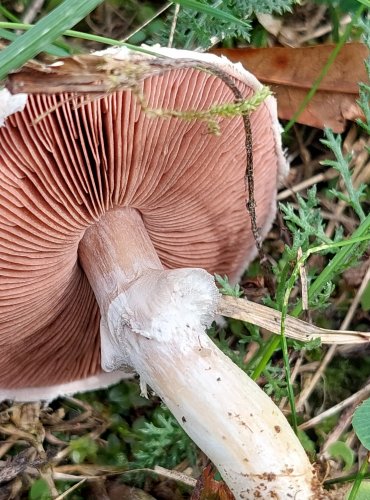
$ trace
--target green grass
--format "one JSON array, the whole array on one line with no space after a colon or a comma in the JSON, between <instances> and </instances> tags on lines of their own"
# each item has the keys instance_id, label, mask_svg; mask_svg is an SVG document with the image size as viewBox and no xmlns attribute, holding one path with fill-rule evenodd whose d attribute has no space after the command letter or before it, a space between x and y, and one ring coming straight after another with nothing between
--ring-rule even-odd
<instances>
[{"instance_id":1,"label":"green grass","mask_svg":"<svg viewBox=\"0 0 370 500\"><path fill-rule=\"evenodd\" d=\"M20 67L26 62L40 53L50 44L54 42L63 32L76 24L100 4L104 0L86 0L82 2L77 2L74 0L64 0L60 5L42 19L28 31L21 36L16 38L12 43L0 52L0 80L4 79L9 72Z\"/></svg>"}]
</instances>

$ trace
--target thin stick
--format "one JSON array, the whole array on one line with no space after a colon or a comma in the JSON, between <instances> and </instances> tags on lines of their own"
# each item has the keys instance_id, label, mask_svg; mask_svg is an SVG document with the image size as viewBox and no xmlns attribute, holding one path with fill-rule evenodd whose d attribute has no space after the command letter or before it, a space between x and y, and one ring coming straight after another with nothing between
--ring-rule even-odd
<instances>
[{"instance_id":1,"label":"thin stick","mask_svg":"<svg viewBox=\"0 0 370 500\"><path fill-rule=\"evenodd\" d=\"M176 470L169 470L160 466L155 465L157 466L154 467L154 472L161 476L166 478L169 479L174 480L188 486L195 487L197 482L197 480L187 475Z\"/></svg>"},{"instance_id":2,"label":"thin stick","mask_svg":"<svg viewBox=\"0 0 370 500\"><path fill-rule=\"evenodd\" d=\"M303 264L299 266L300 279L301 283L302 308L305 312L309 309L308 302L308 283L306 271L304 264ZM301 259L303 254L302 253L302 249L300 246L297 253L298 259Z\"/></svg>"},{"instance_id":3,"label":"thin stick","mask_svg":"<svg viewBox=\"0 0 370 500\"><path fill-rule=\"evenodd\" d=\"M320 453L319 455L321 460L328 459L331 455L329 451L330 445L338 441L342 435L346 432L351 425L354 410L357 404L358 403L354 403L351 407L347 407L345 411L341 414L339 420L331 431L327 435L323 444L321 447Z\"/></svg>"},{"instance_id":4,"label":"thin stick","mask_svg":"<svg viewBox=\"0 0 370 500\"><path fill-rule=\"evenodd\" d=\"M177 21L180 9L180 4L176 4L175 7L174 14L171 26L171 28L169 36L168 46L169 48L172 47L173 41L177 23Z\"/></svg>"},{"instance_id":5,"label":"thin stick","mask_svg":"<svg viewBox=\"0 0 370 500\"><path fill-rule=\"evenodd\" d=\"M86 480L86 478L84 478L64 492L62 494L55 498L55 500L61 500L64 498L65 498L72 492L81 486Z\"/></svg>"},{"instance_id":6,"label":"thin stick","mask_svg":"<svg viewBox=\"0 0 370 500\"><path fill-rule=\"evenodd\" d=\"M22 22L26 24L31 24L37 15L40 11L43 5L45 0L34 0L29 6L24 15L22 19Z\"/></svg>"},{"instance_id":7,"label":"thin stick","mask_svg":"<svg viewBox=\"0 0 370 500\"><path fill-rule=\"evenodd\" d=\"M170 7L173 3L174 2L170 2L166 4L160 9L150 18L148 19L136 29L127 36L121 40L123 41L121 42L125 42L128 40L143 29L155 19L158 17Z\"/></svg>"},{"instance_id":8,"label":"thin stick","mask_svg":"<svg viewBox=\"0 0 370 500\"><path fill-rule=\"evenodd\" d=\"M278 193L277 200L281 201L289 197L293 194L295 194L312 186L320 182L333 179L339 176L339 172L334 170L335 169L331 169L326 172L315 175L301 182Z\"/></svg>"}]
</instances>

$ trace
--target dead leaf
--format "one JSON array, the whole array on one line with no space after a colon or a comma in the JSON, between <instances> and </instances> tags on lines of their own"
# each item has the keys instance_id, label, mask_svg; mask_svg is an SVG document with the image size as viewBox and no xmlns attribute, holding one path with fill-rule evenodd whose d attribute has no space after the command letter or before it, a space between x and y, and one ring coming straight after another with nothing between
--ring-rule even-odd
<instances>
[{"instance_id":1,"label":"dead leaf","mask_svg":"<svg viewBox=\"0 0 370 500\"><path fill-rule=\"evenodd\" d=\"M224 55L234 62L240 61L247 70L251 71L261 82L270 85L278 100L278 112L280 119L291 119L321 71L335 45L316 45L318 46L298 48L277 47L258 49L247 48L239 49L215 49L211 51L219 55ZM367 82L368 79L363 60L368 56L368 50L364 44L358 43L349 43L343 47L321 84L318 91L297 120L297 122L319 128L330 127L337 133L344 132L345 120L353 120L362 117L362 113L356 102L358 98L358 82Z\"/></svg>"},{"instance_id":2,"label":"dead leaf","mask_svg":"<svg viewBox=\"0 0 370 500\"><path fill-rule=\"evenodd\" d=\"M191 500L235 500L235 498L227 486L223 481L216 481L214 478L215 473L212 469L211 463L208 466L204 468L202 473L192 494Z\"/></svg>"},{"instance_id":3,"label":"dead leaf","mask_svg":"<svg viewBox=\"0 0 370 500\"><path fill-rule=\"evenodd\" d=\"M145 78L159 72L156 68L152 68L149 62L140 55L133 56L130 60L122 61L109 57L98 56L91 54L84 54L60 59L51 64L44 64L37 61L31 61L18 70L8 75L5 85L12 94L21 93L41 93L52 94L66 92L99 94L119 89L133 89Z\"/></svg>"}]
</instances>

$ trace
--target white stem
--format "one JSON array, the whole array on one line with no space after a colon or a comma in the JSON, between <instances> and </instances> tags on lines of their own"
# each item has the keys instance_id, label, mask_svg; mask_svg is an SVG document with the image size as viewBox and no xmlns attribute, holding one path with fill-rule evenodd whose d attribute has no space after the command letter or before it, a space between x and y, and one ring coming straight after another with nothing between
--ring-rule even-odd
<instances>
[{"instance_id":1,"label":"white stem","mask_svg":"<svg viewBox=\"0 0 370 500\"><path fill-rule=\"evenodd\" d=\"M144 253L151 247L147 240L141 241L145 232L140 216L135 211L126 209L99 222L94 229L81 243L80 255L83 266L97 297L102 313L101 331L103 367L108 370L118 369L124 364L134 367L141 377L163 400L188 434L213 462L237 499L262 498L292 498L304 500L318 498L311 466L302 447L285 418L267 395L241 370L211 342L204 330L214 317L219 295L211 275L200 269L163 270L157 258ZM135 262L143 264L140 271L121 270L135 255ZM119 219L122 225L118 234L115 227ZM110 230L115 231L115 236L109 235ZM127 282L122 276L130 278Z\"/></svg>"}]
</instances>

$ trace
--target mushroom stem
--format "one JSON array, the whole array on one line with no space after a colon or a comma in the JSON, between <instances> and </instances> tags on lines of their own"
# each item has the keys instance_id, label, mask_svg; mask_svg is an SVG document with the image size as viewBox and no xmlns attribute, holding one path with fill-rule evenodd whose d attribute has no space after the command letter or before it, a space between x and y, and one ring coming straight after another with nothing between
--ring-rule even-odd
<instances>
[{"instance_id":1,"label":"mushroom stem","mask_svg":"<svg viewBox=\"0 0 370 500\"><path fill-rule=\"evenodd\" d=\"M133 209L120 209L109 212L96 224L87 230L80 244L80 260L96 296L101 312L102 368L108 372L126 365L132 366L140 375L142 384L149 384L162 399L188 434L213 462L238 500L259 497L307 499L319 497L311 465L300 443L283 415L270 399L253 381L216 347L206 334L205 329L214 317L219 295L212 276L202 269L164 270L146 231L139 213Z\"/></svg>"}]
</instances>

